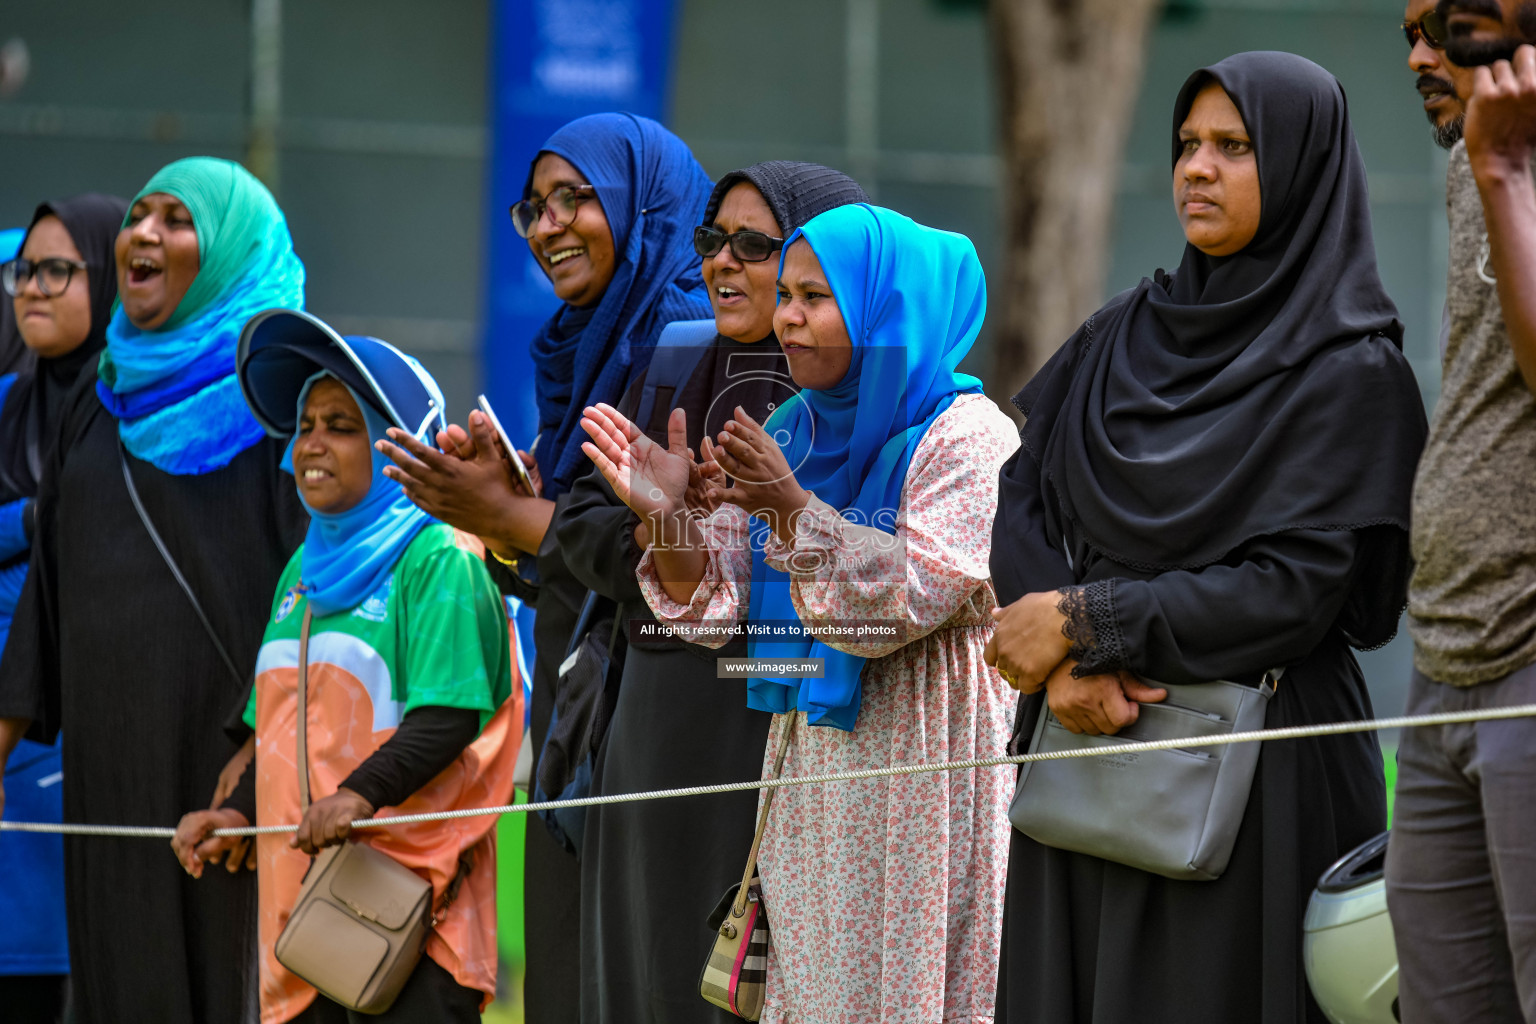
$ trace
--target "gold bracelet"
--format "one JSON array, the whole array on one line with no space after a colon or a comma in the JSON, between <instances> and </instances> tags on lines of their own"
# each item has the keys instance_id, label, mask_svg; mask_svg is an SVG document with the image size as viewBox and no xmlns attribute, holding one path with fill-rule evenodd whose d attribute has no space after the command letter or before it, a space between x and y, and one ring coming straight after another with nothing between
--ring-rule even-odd
<instances>
[{"instance_id":1,"label":"gold bracelet","mask_svg":"<svg viewBox=\"0 0 1536 1024\"><path fill-rule=\"evenodd\" d=\"M517 571L517 559L513 559L509 560L487 546L486 550L499 562L510 569Z\"/></svg>"}]
</instances>

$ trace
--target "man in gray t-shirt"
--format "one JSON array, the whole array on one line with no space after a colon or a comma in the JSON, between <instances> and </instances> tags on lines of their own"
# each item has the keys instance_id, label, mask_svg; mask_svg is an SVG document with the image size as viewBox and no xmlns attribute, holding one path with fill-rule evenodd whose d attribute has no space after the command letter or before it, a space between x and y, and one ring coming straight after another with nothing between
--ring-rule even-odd
<instances>
[{"instance_id":1,"label":"man in gray t-shirt","mask_svg":"<svg viewBox=\"0 0 1536 1024\"><path fill-rule=\"evenodd\" d=\"M1412 545L1416 565L1409 596L1409 624L1416 649L1408 709L1412 715L1536 703L1536 173L1536 48L1515 45L1524 24L1536 28L1536 0L1502 0L1504 20L1488 17L1498 0L1479 0L1479 17L1453 15L1447 55L1460 65L1483 64L1502 53L1513 56L1476 69L1463 140L1450 154L1447 189L1450 241L1448 293L1449 340L1443 355L1443 384L1413 492ZM1394 829L1387 862L1388 898L1398 947L1402 1020L1411 1024L1536 1021L1536 718L1406 730L1400 750Z\"/></svg>"}]
</instances>

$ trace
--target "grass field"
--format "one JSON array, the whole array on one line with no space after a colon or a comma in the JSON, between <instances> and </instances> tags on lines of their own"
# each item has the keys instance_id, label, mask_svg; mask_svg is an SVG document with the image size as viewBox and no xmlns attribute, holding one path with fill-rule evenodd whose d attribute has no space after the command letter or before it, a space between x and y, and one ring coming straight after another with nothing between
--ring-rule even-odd
<instances>
[{"instance_id":1,"label":"grass field","mask_svg":"<svg viewBox=\"0 0 1536 1024\"><path fill-rule=\"evenodd\" d=\"M524 1017L520 1000L509 1000L497 1001L487 1008L482 1017L483 1024L523 1024Z\"/></svg>"},{"instance_id":2,"label":"grass field","mask_svg":"<svg viewBox=\"0 0 1536 1024\"><path fill-rule=\"evenodd\" d=\"M1383 745L1384 765L1388 806L1388 826L1392 821L1392 815L1395 799L1395 788L1397 776L1396 746Z\"/></svg>"},{"instance_id":3,"label":"grass field","mask_svg":"<svg viewBox=\"0 0 1536 1024\"><path fill-rule=\"evenodd\" d=\"M500 819L497 835L498 866L497 893L498 917L498 944L502 966L499 998L485 1012L482 1019L487 1024L523 1024L521 991L525 952L523 921L523 841L528 814L507 814ZM516 803L527 803L527 795L518 790Z\"/></svg>"}]
</instances>

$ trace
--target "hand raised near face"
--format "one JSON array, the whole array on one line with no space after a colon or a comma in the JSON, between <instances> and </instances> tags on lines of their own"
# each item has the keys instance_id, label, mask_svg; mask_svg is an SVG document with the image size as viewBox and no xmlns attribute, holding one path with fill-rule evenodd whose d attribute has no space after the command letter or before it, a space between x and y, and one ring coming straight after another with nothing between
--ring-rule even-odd
<instances>
[{"instance_id":1,"label":"hand raised near face","mask_svg":"<svg viewBox=\"0 0 1536 1024\"><path fill-rule=\"evenodd\" d=\"M1521 45L1512 59L1474 68L1473 92L1467 106L1464 125L1467 154L1475 172L1508 171L1528 175L1532 154L1536 149L1536 47Z\"/></svg>"},{"instance_id":2,"label":"hand raised near face","mask_svg":"<svg viewBox=\"0 0 1536 1024\"><path fill-rule=\"evenodd\" d=\"M439 447L443 452L465 460L474 460L480 449L474 438L465 428L451 423L445 430L438 432L436 439ZM509 465L508 470L517 493L530 497L542 496L542 478L535 457L529 452L519 449L513 454L523 465L534 487L532 493L522 483L521 477ZM475 411L469 415L470 426L481 428L481 435L492 435L497 453L509 463L512 457L481 412Z\"/></svg>"},{"instance_id":3,"label":"hand raised near face","mask_svg":"<svg viewBox=\"0 0 1536 1024\"><path fill-rule=\"evenodd\" d=\"M703 458L694 460L691 465L689 483L686 495L686 503L689 510L707 518L716 511L722 502L721 494L728 486L727 474L715 458L714 450L707 436L702 439ZM690 459L694 455L690 450Z\"/></svg>"}]
</instances>

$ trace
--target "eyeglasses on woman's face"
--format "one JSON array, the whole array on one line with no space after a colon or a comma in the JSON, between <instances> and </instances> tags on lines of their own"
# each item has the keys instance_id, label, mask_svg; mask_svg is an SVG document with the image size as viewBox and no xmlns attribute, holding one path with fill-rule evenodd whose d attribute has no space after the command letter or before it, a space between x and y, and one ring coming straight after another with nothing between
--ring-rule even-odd
<instances>
[{"instance_id":1,"label":"eyeglasses on woman's face","mask_svg":"<svg viewBox=\"0 0 1536 1024\"><path fill-rule=\"evenodd\" d=\"M525 239L533 236L541 219L547 215L554 226L560 228L568 226L574 219L580 203L595 197L595 188L589 184L575 185L564 185L554 188L544 197L530 197L512 205L509 210L516 232Z\"/></svg>"},{"instance_id":2,"label":"eyeglasses on woman's face","mask_svg":"<svg viewBox=\"0 0 1536 1024\"><path fill-rule=\"evenodd\" d=\"M9 296L15 297L25 289L28 281L35 278L43 295L49 297L61 296L68 288L75 270L87 270L87 264L81 261L59 257L53 257L34 261L18 258L0 265L0 285Z\"/></svg>"},{"instance_id":3,"label":"eyeglasses on woman's face","mask_svg":"<svg viewBox=\"0 0 1536 1024\"><path fill-rule=\"evenodd\" d=\"M783 247L784 239L753 230L740 230L729 235L712 226L705 225L694 228L694 247L699 256L706 259L715 256L728 243L732 253L740 262L764 262Z\"/></svg>"},{"instance_id":4,"label":"eyeglasses on woman's face","mask_svg":"<svg viewBox=\"0 0 1536 1024\"><path fill-rule=\"evenodd\" d=\"M1411 49L1415 47L1421 38L1433 50L1443 51L1449 34L1447 27L1437 9L1431 9L1418 19L1413 21L1404 21L1401 26Z\"/></svg>"}]
</instances>

